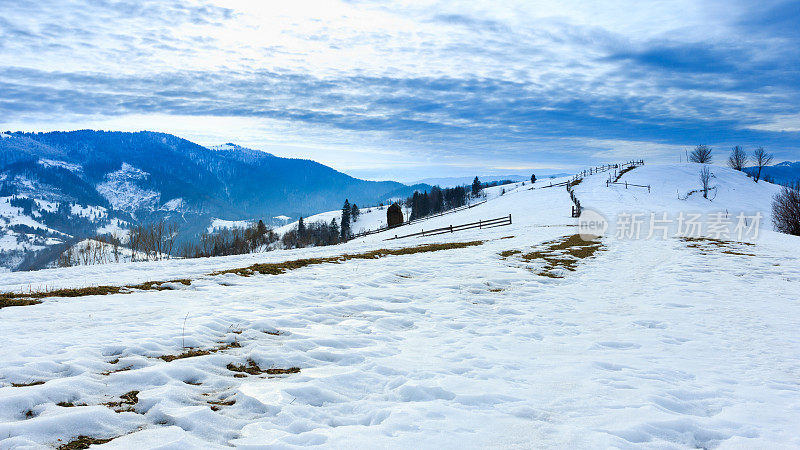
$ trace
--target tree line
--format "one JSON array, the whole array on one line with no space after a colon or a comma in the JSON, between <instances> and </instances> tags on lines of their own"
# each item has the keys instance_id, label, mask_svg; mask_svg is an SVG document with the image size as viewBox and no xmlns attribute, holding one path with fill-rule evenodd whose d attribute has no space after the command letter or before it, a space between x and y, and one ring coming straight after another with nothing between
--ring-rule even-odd
<instances>
[{"instance_id":1,"label":"tree line","mask_svg":"<svg viewBox=\"0 0 800 450\"><path fill-rule=\"evenodd\" d=\"M773 154L769 153L762 147L758 147L752 151L750 156L741 146L737 145L732 148L727 161L728 166L736 170L744 172L756 182L763 178L761 176L764 167L769 166L773 160ZM688 157L690 162L705 164L710 164L713 160L713 153L711 148L706 145L698 145L689 153ZM749 172L745 170L750 160L754 165L754 170ZM771 182L771 178L764 177L764 181Z\"/></svg>"},{"instance_id":2,"label":"tree line","mask_svg":"<svg viewBox=\"0 0 800 450\"><path fill-rule=\"evenodd\" d=\"M246 227L238 227L218 229L212 232L203 232L195 242L182 243L179 253L182 258L191 258L234 255L243 254L266 250L268 246L279 239L272 229L266 226L263 221L259 221Z\"/></svg>"}]
</instances>

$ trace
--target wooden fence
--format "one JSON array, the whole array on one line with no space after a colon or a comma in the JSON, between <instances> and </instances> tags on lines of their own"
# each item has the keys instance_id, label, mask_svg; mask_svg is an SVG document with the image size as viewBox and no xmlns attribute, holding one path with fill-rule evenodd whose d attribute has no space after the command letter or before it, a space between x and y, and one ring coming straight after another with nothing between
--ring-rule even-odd
<instances>
[{"instance_id":1,"label":"wooden fence","mask_svg":"<svg viewBox=\"0 0 800 450\"><path fill-rule=\"evenodd\" d=\"M626 182L615 182L608 180L606 182L607 187L608 187L613 184L624 185L626 190L627 188L628 190L628 186L636 187L647 188L650 193L651 189L650 185L642 185L634 184Z\"/></svg>"},{"instance_id":2,"label":"wooden fence","mask_svg":"<svg viewBox=\"0 0 800 450\"><path fill-rule=\"evenodd\" d=\"M421 230L420 232L401 236L396 235L393 237L384 240L391 240L419 236L429 236L454 232L477 228L481 229L485 229L509 225L513 224L512 223L511 213L508 216L492 219L458 225L454 225L428 230Z\"/></svg>"}]
</instances>

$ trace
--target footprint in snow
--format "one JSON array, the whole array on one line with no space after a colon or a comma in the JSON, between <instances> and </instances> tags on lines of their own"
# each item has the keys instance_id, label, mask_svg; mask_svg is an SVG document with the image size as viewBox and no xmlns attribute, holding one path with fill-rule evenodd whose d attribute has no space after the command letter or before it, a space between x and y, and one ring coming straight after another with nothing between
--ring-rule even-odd
<instances>
[{"instance_id":1,"label":"footprint in snow","mask_svg":"<svg viewBox=\"0 0 800 450\"><path fill-rule=\"evenodd\" d=\"M609 349L609 348L622 350L629 349L636 349L641 348L641 345L633 343L627 342L621 342L608 341L604 342L597 342L592 348Z\"/></svg>"}]
</instances>

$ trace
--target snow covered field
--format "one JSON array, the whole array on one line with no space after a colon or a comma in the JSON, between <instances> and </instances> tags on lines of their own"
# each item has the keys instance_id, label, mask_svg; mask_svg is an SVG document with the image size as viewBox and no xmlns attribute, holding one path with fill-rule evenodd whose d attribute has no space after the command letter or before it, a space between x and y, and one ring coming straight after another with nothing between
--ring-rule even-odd
<instances>
[{"instance_id":1,"label":"snow covered field","mask_svg":"<svg viewBox=\"0 0 800 450\"><path fill-rule=\"evenodd\" d=\"M608 174L590 176L574 189L582 204L613 220L621 214L727 213L726 217L764 215L759 234L747 243L694 239L603 238L598 252L542 273L542 258L524 258L525 253L553 248L549 241L576 233L565 188L506 187L506 195L490 192L487 204L402 228L402 234L512 214L512 226L385 242L386 232L336 246L230 257L84 267L2 274L0 292L189 278L191 285L173 283L170 290L44 300L40 305L0 308L3 344L0 353L0 448L59 446L81 435L106 440L107 448L287 448L317 445L334 448L799 448L800 398L800 305L800 238L770 232L769 201L778 188L714 166L717 196L711 201L685 193L698 188L697 164L637 167L620 180L651 185L651 191L604 185ZM208 275L214 271L265 263L475 239L485 243L464 248L313 265L277 275ZM175 360L189 348L208 351Z\"/></svg>"}]
</instances>

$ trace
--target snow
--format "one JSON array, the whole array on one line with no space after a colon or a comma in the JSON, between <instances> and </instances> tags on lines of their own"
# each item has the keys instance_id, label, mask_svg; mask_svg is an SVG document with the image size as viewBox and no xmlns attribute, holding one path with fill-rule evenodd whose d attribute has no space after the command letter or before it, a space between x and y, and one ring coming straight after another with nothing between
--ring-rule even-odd
<instances>
[{"instance_id":1,"label":"snow","mask_svg":"<svg viewBox=\"0 0 800 450\"><path fill-rule=\"evenodd\" d=\"M122 237L127 241L128 223L119 219L114 218L107 224L101 227L97 228L96 233L100 235L108 234Z\"/></svg>"},{"instance_id":2,"label":"snow","mask_svg":"<svg viewBox=\"0 0 800 450\"><path fill-rule=\"evenodd\" d=\"M93 221L107 217L108 213L106 208L99 206L85 206L77 204L72 204L70 209L70 214L81 217L85 217Z\"/></svg>"},{"instance_id":3,"label":"snow","mask_svg":"<svg viewBox=\"0 0 800 450\"><path fill-rule=\"evenodd\" d=\"M210 233L216 230L235 228L245 228L252 225L253 221L243 220L228 220L213 218L211 225L206 229Z\"/></svg>"},{"instance_id":4,"label":"snow","mask_svg":"<svg viewBox=\"0 0 800 450\"><path fill-rule=\"evenodd\" d=\"M45 159L43 158L38 160L38 164L39 164L46 168L53 167L60 167L73 172L77 172L82 171L82 167L80 165L57 160Z\"/></svg>"},{"instance_id":5,"label":"snow","mask_svg":"<svg viewBox=\"0 0 800 450\"><path fill-rule=\"evenodd\" d=\"M50 212L55 212L58 208L58 203L40 199L35 199L35 202L38 209L43 210Z\"/></svg>"},{"instance_id":6,"label":"snow","mask_svg":"<svg viewBox=\"0 0 800 450\"><path fill-rule=\"evenodd\" d=\"M214 151L231 151L236 150L239 148L237 145L230 143L225 143L227 144L223 144L212 146L208 146L207 148Z\"/></svg>"},{"instance_id":7,"label":"snow","mask_svg":"<svg viewBox=\"0 0 800 450\"><path fill-rule=\"evenodd\" d=\"M184 206L184 202L182 198L176 198L170 200L163 205L160 209L168 211L177 211L181 210Z\"/></svg>"},{"instance_id":8,"label":"snow","mask_svg":"<svg viewBox=\"0 0 800 450\"><path fill-rule=\"evenodd\" d=\"M71 266L104 265L120 262L125 263L133 260L137 260L141 261L149 258L142 252L134 252L130 249L122 246L117 247L117 251L115 255L113 244L93 239L84 239L71 246L70 263Z\"/></svg>"},{"instance_id":9,"label":"snow","mask_svg":"<svg viewBox=\"0 0 800 450\"><path fill-rule=\"evenodd\" d=\"M49 298L39 305L0 309L4 340L0 357L0 447L57 445L81 434L112 439L110 448L290 448L321 445L327 448L609 448L797 448L800 396L797 286L800 281L800 239L770 231L768 200L777 187L752 181L728 169L713 166L717 194L713 201L677 196L697 188L698 165L644 166L624 175L621 181L651 185L651 191L605 185L607 174L589 176L574 189L584 207L612 219L622 212L739 212L766 214L755 245L729 244L739 255L713 248L694 248L679 239L617 239L611 234L602 239L604 248L561 278L539 277L523 259L499 256L500 251L539 249L544 241L575 233L570 199L564 187L543 188L551 180L531 184L491 188L483 205L335 246L225 257L81 267L2 275L0 291L191 278L193 284L174 290L69 298ZM475 239L486 240L482 246L311 266L274 276L208 275L211 271L270 262ZM513 225L427 237L384 241L388 236L512 214ZM226 366L250 360L265 368L300 367L299 374L236 377ZM211 354L166 362L156 357L179 354L184 346L208 349L233 341L241 345ZM104 404L134 390L139 392L133 411L117 413ZM385 209L362 213L362 220L378 222ZM234 403L211 410L209 401ZM55 404L66 401L88 406L62 407ZM37 380L45 384L12 388Z\"/></svg>"},{"instance_id":10,"label":"snow","mask_svg":"<svg viewBox=\"0 0 800 450\"><path fill-rule=\"evenodd\" d=\"M22 225L58 233L58 231L52 230L35 220L30 216L26 215L21 208L15 207L10 205L10 201L12 197L0 197L0 223L5 226Z\"/></svg>"},{"instance_id":11,"label":"snow","mask_svg":"<svg viewBox=\"0 0 800 450\"><path fill-rule=\"evenodd\" d=\"M107 199L114 209L118 209L126 211L133 211L141 209L153 209L160 199L160 193L149 189L145 189L137 185L135 181L145 180L149 177L148 173L134 167L127 163L123 163L120 170L106 174L104 181L96 186L97 191Z\"/></svg>"}]
</instances>

